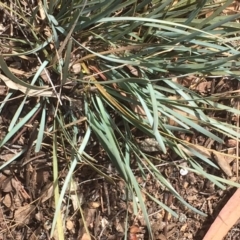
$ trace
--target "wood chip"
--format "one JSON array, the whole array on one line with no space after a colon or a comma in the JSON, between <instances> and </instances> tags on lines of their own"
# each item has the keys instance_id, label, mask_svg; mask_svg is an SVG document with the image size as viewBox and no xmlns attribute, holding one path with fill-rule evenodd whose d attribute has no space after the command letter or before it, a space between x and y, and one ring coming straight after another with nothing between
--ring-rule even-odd
<instances>
[{"instance_id":1,"label":"wood chip","mask_svg":"<svg viewBox=\"0 0 240 240\"><path fill-rule=\"evenodd\" d=\"M217 153L213 153L214 158L219 166L222 170L228 177L232 177L232 171L230 166L225 156L222 155Z\"/></svg>"},{"instance_id":2,"label":"wood chip","mask_svg":"<svg viewBox=\"0 0 240 240\"><path fill-rule=\"evenodd\" d=\"M16 210L14 214L14 218L15 222L19 225L22 225L29 224L33 217L34 217L35 211L34 211L36 207L34 205L28 204L26 205L21 207Z\"/></svg>"}]
</instances>

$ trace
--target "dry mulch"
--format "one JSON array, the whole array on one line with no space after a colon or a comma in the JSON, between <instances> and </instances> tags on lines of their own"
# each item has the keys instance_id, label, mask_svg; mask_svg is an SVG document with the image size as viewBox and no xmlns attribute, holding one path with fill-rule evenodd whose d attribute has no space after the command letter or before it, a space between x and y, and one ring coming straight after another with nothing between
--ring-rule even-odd
<instances>
[{"instance_id":1,"label":"dry mulch","mask_svg":"<svg viewBox=\"0 0 240 240\"><path fill-rule=\"evenodd\" d=\"M23 157L18 158L0 172L0 240L16 239L41 240L49 239L55 207L54 203L51 140L49 136L44 140L44 144L40 152L35 153L33 141L35 141L37 125L41 118L37 114L27 125L0 150L0 165L4 164L18 154L22 149L26 150ZM114 180L113 183L98 175L97 171L83 162L79 163L74 173L74 177L62 204L63 229L65 234L65 239L89 240L84 227L83 218L93 239L124 239L125 234L129 240L149 239L146 223L140 211L136 216L134 210L133 200L137 201L132 194L128 192L121 178L117 173L97 141L92 137L86 152L95 159L94 166L104 172ZM184 240L203 239L213 222L219 218L227 225L230 215L230 211L225 215L218 215L232 198L236 189L229 187L225 190L221 190L208 180L203 177L190 172L185 175L182 174L179 164L184 167L186 163L171 152L165 155L153 147L151 150L145 149L158 169L188 203L208 216L204 217L195 213L184 206L168 191L149 174L144 179L134 160L131 164L138 182L142 187L142 193L151 223L154 240L177 239ZM178 137L196 145L197 149L201 151L203 147L216 150L215 157L206 152L204 153L217 164L221 165L219 170L213 168L196 159L206 172L238 182L238 161L233 158L219 159L217 152L232 154L237 154L238 143L232 139L225 139L225 145L217 144L200 133L189 136L178 133ZM205 97L215 95L217 102L237 108L239 103L233 98L226 99L223 97L234 97L234 91L239 89L238 81L230 78L200 78L192 76L182 79L172 79ZM20 92L15 95L13 100L7 102L1 113L0 120L0 140L6 135L10 123L22 97ZM7 61L9 66L15 75L24 76L36 70L38 62L33 58L31 64L26 60L17 61L9 57ZM59 180L62 185L68 172L68 154L58 148ZM228 115L224 111L218 112L208 111L207 114L214 118L235 124L239 121L238 116ZM178 213L178 218L174 217L153 201L147 196L146 191ZM240 223L237 219L234 226L227 233L225 240L239 239ZM0 86L0 101L3 101L9 90L1 81ZM35 103L36 99L27 101L21 116L22 118ZM148 145L149 139L144 136L140 136L139 146ZM5 25L9 23L8 15L1 9L1 14L4 18ZM52 123L52 117L49 113L47 124ZM2 52L8 53L9 49L1 48ZM58 234L55 230L54 239L58 240ZM83 134L84 126L80 124ZM78 210L81 205L82 213ZM80 99L77 108L81 105ZM176 125L175 121L169 124Z\"/></svg>"},{"instance_id":2,"label":"dry mulch","mask_svg":"<svg viewBox=\"0 0 240 240\"><path fill-rule=\"evenodd\" d=\"M134 197L126 189L123 181L109 161L103 150L96 140L92 138L86 151L98 161L94 165L115 180L111 183L102 177L88 165L80 162L74 173L74 178L65 196L62 206L62 215L64 219L63 227L66 239L74 239L85 240L89 239L84 228L83 220L84 218L93 239L124 239L125 233L132 240L150 238L146 227L146 223L141 212L135 215L132 202ZM157 149L146 147L152 140L142 137L139 146L148 153L153 162L159 170L168 180L185 200L194 207L207 215L207 217L198 215L184 206L154 178L150 174L143 178L134 161L132 163L132 167L139 183L142 187L142 193L151 222L154 239L158 240L171 239L203 239L210 226L218 216L221 210L234 193L235 189L230 187L225 190L221 190L208 180L203 177L190 172L184 175L179 168L179 164L185 167L186 163L170 152L166 155L161 154ZM0 239L49 239L50 230L54 212L52 160L51 152L47 146L43 146L41 152L35 154L32 145L37 127L33 124L25 127L21 133L12 139L12 143L1 149L0 158L2 165L26 146L25 159L19 158L0 173L1 194L0 223ZM213 80L207 79L194 86L194 90L203 96L234 91L238 85L233 79L221 78ZM219 145L197 132L194 136L186 136L179 133L179 137L195 144L200 151L203 146L220 151L235 154L237 143L230 139L226 139L226 145ZM212 168L198 160L205 171L218 176L236 181L237 164L236 159L225 159L227 163L218 170ZM2 112L1 119L2 137L6 133L8 125L12 118L15 110L14 101L10 101ZM67 172L68 159L64 158L67 154L58 149L59 155L59 181L63 183ZM175 218L148 197L145 192L149 193L175 211L179 217ZM225 239L238 239L239 232L238 221L235 226L229 231ZM211 113L214 117L229 118L232 122L236 121L236 116L226 116L226 112L216 114ZM230 105L235 104L233 101L219 98L219 102ZM193 87L187 84L187 79L178 79L179 82L187 87ZM79 201L82 209L82 215L78 208ZM58 239L58 234L55 230L54 239ZM128 226L126 230L126 216L128 216ZM193 76L189 83L194 81Z\"/></svg>"}]
</instances>

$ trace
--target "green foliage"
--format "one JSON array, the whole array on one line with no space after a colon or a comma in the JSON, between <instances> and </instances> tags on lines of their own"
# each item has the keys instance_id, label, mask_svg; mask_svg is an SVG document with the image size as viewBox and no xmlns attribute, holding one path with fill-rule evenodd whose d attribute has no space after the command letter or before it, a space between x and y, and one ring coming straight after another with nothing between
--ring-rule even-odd
<instances>
[{"instance_id":1,"label":"green foliage","mask_svg":"<svg viewBox=\"0 0 240 240\"><path fill-rule=\"evenodd\" d=\"M77 163L82 161L97 170L85 151L91 133L96 137L132 193L137 196L149 229L151 228L141 191L141 187L137 182L131 167L132 159L136 160L138 167L142 170L143 178L149 173L178 199L194 211L203 214L190 206L177 192L170 183L152 162L150 157L139 148L135 141L136 137L131 129L133 126L145 136L155 138L162 152L166 153L169 148L192 166L189 170L206 177L222 188L227 184L232 183L206 173L194 157L201 159L205 163L216 167L211 160L193 148L186 142L175 137L176 131L187 132L200 132L209 138L221 143L224 135L237 140L240 134L230 125L208 116L208 110L224 111L238 115L240 113L237 109L217 103L219 97L211 96L204 98L195 92L173 81L173 76L178 78L194 75L201 77L216 75L230 76L239 79L239 51L234 45L239 39L238 35L240 26L235 20L239 18L239 14L226 16L220 13L233 1L226 1L222 4L206 0L202 1L145 0L141 1L103 0L95 1L63 1L43 1L43 5L38 5L31 15L25 15L18 9L12 13L25 24L16 24L23 36L21 39L9 38L15 44L12 53L3 53L0 58L1 70L11 83L9 87L16 91L18 85L25 87L23 102L19 106L8 133L0 142L2 147L41 107L39 132L36 143L36 151L39 151L47 133L53 133L54 178L57 182L57 145L66 144L71 147L69 170L65 183L59 196L56 197L56 215L53 222L54 228L63 198ZM5 58L13 56L20 58L35 57L38 61L38 68L47 69L52 73L44 80L40 71L35 71L32 76L16 77L9 67ZM61 103L67 103L68 107L74 105L77 97L83 99L83 111L81 115L87 118L87 130L80 145L76 137L82 134L76 124L66 128L69 123L77 121L79 117L73 110L66 111ZM27 98L34 98L32 90L38 91L39 103L20 120L16 122L24 108L24 104ZM81 85L81 89L69 97L62 94L59 86L64 87L70 83ZM46 125L46 117L49 111L54 112L55 124ZM158 203L164 208L171 211L167 206L148 194L150 198ZM180 148L179 144L191 151L193 155L189 156ZM175 121L179 126L169 125L164 119ZM78 64L81 70L76 73L71 69ZM35 25L41 11L41 26ZM66 46L62 52L58 51L65 40ZM106 79L99 81L100 71ZM118 118L118 122L113 121L112 112ZM5 9L10 10L4 3L0 3ZM64 141L59 141L60 131ZM136 105L141 109L141 113L135 109ZM50 89L52 96L45 94ZM1 103L0 109L3 109L5 102ZM10 99L8 94L5 100ZM168 96L176 96L175 99ZM205 15L210 12L214 14ZM72 31L71 36L67 34Z\"/></svg>"}]
</instances>

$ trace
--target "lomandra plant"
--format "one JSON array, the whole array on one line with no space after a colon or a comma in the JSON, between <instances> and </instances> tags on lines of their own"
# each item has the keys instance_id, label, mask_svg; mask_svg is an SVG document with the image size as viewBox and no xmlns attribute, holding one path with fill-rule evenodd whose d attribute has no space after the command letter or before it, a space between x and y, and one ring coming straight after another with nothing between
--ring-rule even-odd
<instances>
[{"instance_id":1,"label":"lomandra plant","mask_svg":"<svg viewBox=\"0 0 240 240\"><path fill-rule=\"evenodd\" d=\"M60 210L62 202L78 164L85 163L110 181L114 181L96 167L94 161L98 162L98 158L92 159L86 149L91 137L97 138L102 148L132 194L136 215L139 206L151 234L151 228L146 207L142 195L143 188L136 180L136 176L131 166L133 158L144 179L149 174L162 186L173 194L180 202L199 214L203 214L185 201L166 178L153 163L150 156L139 147L135 133L155 140L161 153L166 154L175 154L188 163L188 170L204 176L221 188L225 188L225 184L237 184L205 172L197 158L214 168L218 168L209 157L189 142L178 137L177 132L189 134L199 132L216 142L223 143L223 136L237 140L239 136L236 126L208 115L208 111L222 111L238 115L238 109L218 103L219 96L203 97L188 86L184 86L176 80L194 76L201 78L216 76L227 76L238 79L239 73L239 59L240 53L235 44L239 39L238 34L240 26L236 21L240 14L222 14L233 1L224 1L216 4L211 1L153 1L147 0L139 1L105 0L95 1L88 0L70 1L40 1L23 6L19 1L10 6L3 2L0 5L10 22L9 26L15 34L1 35L3 51L0 57L1 71L0 79L11 89L0 107L1 111L9 99L13 98L17 91L21 92L22 100L17 109L6 134L0 142L1 148L9 143L13 136L37 113L39 123L34 150L38 152L51 138L52 144L54 193L55 201L55 214L52 223L52 236L56 223L60 239L64 239ZM58 153L60 145L69 160L67 174L63 184L59 189ZM28 73L23 69L16 71L9 63L9 59L27 60L33 68ZM176 217L176 213L149 193L144 193ZM30 110L23 107L30 100L34 103ZM74 106L81 107L81 111L73 111ZM24 111L24 116L19 122L19 117ZM11 159L1 169L15 160ZM18 157L24 154L24 150L19 153Z\"/></svg>"}]
</instances>

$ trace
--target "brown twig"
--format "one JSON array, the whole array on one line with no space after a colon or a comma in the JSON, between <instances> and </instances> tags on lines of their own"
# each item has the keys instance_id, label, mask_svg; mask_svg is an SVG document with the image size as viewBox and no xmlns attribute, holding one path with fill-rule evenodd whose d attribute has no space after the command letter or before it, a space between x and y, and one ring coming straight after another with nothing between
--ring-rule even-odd
<instances>
[{"instance_id":1,"label":"brown twig","mask_svg":"<svg viewBox=\"0 0 240 240\"><path fill-rule=\"evenodd\" d=\"M36 122L33 124L33 128L28 141L27 151L26 151L22 161L23 166L24 165L26 165L24 169L24 173L25 181L26 188L31 188L30 184L31 168L31 163L27 161L29 160L31 155L33 142L34 142L37 136L38 130L37 132L37 128L39 124L40 123Z\"/></svg>"}]
</instances>

